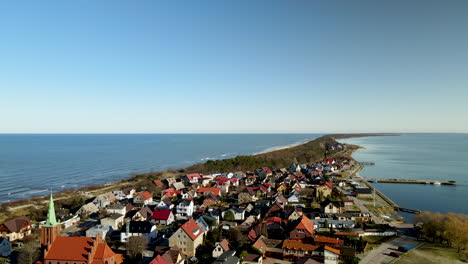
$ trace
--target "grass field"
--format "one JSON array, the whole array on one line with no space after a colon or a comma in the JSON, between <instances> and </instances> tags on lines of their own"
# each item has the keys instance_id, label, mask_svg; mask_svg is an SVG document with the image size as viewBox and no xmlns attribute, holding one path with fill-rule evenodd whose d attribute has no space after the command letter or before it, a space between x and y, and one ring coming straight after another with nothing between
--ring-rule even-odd
<instances>
[{"instance_id":1,"label":"grass field","mask_svg":"<svg viewBox=\"0 0 468 264\"><path fill-rule=\"evenodd\" d=\"M467 263L460 260L467 260L465 253L458 254L456 249L450 248L440 247L433 244L425 243L416 249L410 251L406 254L401 257L396 263L401 264L412 264L416 263L427 264L437 264L444 263L450 264L454 263L458 264Z\"/></svg>"}]
</instances>

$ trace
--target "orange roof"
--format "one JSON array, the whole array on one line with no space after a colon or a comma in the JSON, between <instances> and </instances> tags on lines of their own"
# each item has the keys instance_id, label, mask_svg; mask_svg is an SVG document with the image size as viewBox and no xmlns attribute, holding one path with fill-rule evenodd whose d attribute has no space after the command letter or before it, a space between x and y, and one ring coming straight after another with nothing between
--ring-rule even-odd
<instances>
[{"instance_id":1,"label":"orange roof","mask_svg":"<svg viewBox=\"0 0 468 264\"><path fill-rule=\"evenodd\" d=\"M336 244L343 244L344 242L344 241L337 238L333 238L322 236L316 236L314 239L314 241L319 243Z\"/></svg>"},{"instance_id":2,"label":"orange roof","mask_svg":"<svg viewBox=\"0 0 468 264\"><path fill-rule=\"evenodd\" d=\"M151 192L150 194L148 191L144 191L138 194L138 196L141 196L144 200L148 200L148 199L152 198Z\"/></svg>"},{"instance_id":3,"label":"orange roof","mask_svg":"<svg viewBox=\"0 0 468 264\"><path fill-rule=\"evenodd\" d=\"M93 238L83 237L62 237L60 236L55 239L45 257L46 260L81 261L88 261L87 257L93 244Z\"/></svg>"},{"instance_id":4,"label":"orange roof","mask_svg":"<svg viewBox=\"0 0 468 264\"><path fill-rule=\"evenodd\" d=\"M332 252L338 255L340 255L340 250L330 247L326 246L323 248L328 251Z\"/></svg>"},{"instance_id":5,"label":"orange roof","mask_svg":"<svg viewBox=\"0 0 468 264\"><path fill-rule=\"evenodd\" d=\"M187 233L187 234L193 241L203 233L202 230L195 221L191 218L185 223L180 227Z\"/></svg>"},{"instance_id":6,"label":"orange roof","mask_svg":"<svg viewBox=\"0 0 468 264\"><path fill-rule=\"evenodd\" d=\"M104 243L100 243L98 246L94 257L98 259L104 259L112 257L112 256L116 254L112 251L112 250L108 245Z\"/></svg>"},{"instance_id":7,"label":"orange roof","mask_svg":"<svg viewBox=\"0 0 468 264\"><path fill-rule=\"evenodd\" d=\"M313 251L319 248L320 246L318 245L306 244L301 241L302 240L284 240L282 248L298 250L307 251Z\"/></svg>"},{"instance_id":8,"label":"orange roof","mask_svg":"<svg viewBox=\"0 0 468 264\"><path fill-rule=\"evenodd\" d=\"M200 187L197 192L199 193L212 192L215 196L219 196L220 194L220 189L216 187Z\"/></svg>"},{"instance_id":9,"label":"orange roof","mask_svg":"<svg viewBox=\"0 0 468 264\"><path fill-rule=\"evenodd\" d=\"M313 234L314 232L314 225L312 221L307 217L304 215L303 214L301 221L296 227L295 229L303 229L307 230L310 234Z\"/></svg>"}]
</instances>

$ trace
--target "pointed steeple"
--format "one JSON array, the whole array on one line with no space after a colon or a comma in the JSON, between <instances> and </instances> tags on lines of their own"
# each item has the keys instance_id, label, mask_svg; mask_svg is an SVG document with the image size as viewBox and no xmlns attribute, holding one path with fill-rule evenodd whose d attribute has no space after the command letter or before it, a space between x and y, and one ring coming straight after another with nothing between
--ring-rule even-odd
<instances>
[{"instance_id":1,"label":"pointed steeple","mask_svg":"<svg viewBox=\"0 0 468 264\"><path fill-rule=\"evenodd\" d=\"M54 204L53 197L51 193L48 208L48 210L46 222L43 226L46 227L53 227L59 224L57 220L56 219Z\"/></svg>"}]
</instances>

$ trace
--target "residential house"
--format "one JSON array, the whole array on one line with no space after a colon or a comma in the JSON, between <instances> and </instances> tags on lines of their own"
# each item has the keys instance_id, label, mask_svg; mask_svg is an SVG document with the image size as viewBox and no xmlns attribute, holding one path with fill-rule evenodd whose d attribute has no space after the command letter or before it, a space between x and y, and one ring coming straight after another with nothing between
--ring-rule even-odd
<instances>
[{"instance_id":1,"label":"residential house","mask_svg":"<svg viewBox=\"0 0 468 264\"><path fill-rule=\"evenodd\" d=\"M245 188L244 189L238 196L238 200L240 204L245 203L246 203L258 200L258 199L255 192L252 188L247 188L249 187Z\"/></svg>"},{"instance_id":2,"label":"residential house","mask_svg":"<svg viewBox=\"0 0 468 264\"><path fill-rule=\"evenodd\" d=\"M321 203L321 208L323 213L324 212L326 214L332 214L343 213L344 207L344 203L341 201L331 201L331 200L327 198L326 200Z\"/></svg>"},{"instance_id":3,"label":"residential house","mask_svg":"<svg viewBox=\"0 0 468 264\"><path fill-rule=\"evenodd\" d=\"M146 191L142 191L144 192L141 192L137 195L136 196L133 201L137 204L142 204L146 205L154 203L153 202L153 197L150 192Z\"/></svg>"},{"instance_id":4,"label":"residential house","mask_svg":"<svg viewBox=\"0 0 468 264\"><path fill-rule=\"evenodd\" d=\"M172 202L169 198L165 198L163 199L158 203L156 207L162 209L172 209L174 208L174 204Z\"/></svg>"},{"instance_id":5,"label":"residential house","mask_svg":"<svg viewBox=\"0 0 468 264\"><path fill-rule=\"evenodd\" d=\"M111 226L113 230L118 230L123 223L124 221L124 215L118 214L112 214L107 217L100 219L100 224L103 225L107 225Z\"/></svg>"},{"instance_id":6,"label":"residential house","mask_svg":"<svg viewBox=\"0 0 468 264\"><path fill-rule=\"evenodd\" d=\"M235 256L236 252L235 250L231 250L226 252L225 252L218 257L213 263L214 264L239 264L240 262L239 258Z\"/></svg>"},{"instance_id":7,"label":"residential house","mask_svg":"<svg viewBox=\"0 0 468 264\"><path fill-rule=\"evenodd\" d=\"M163 252L165 253L159 253L158 255L158 250L156 250L156 257L148 264L185 264L186 262L187 256L181 252L179 248L178 247L170 248L169 247Z\"/></svg>"},{"instance_id":8,"label":"residential house","mask_svg":"<svg viewBox=\"0 0 468 264\"><path fill-rule=\"evenodd\" d=\"M153 214L153 212L147 207L143 207L135 213L132 217L131 220L136 221L146 221L150 219Z\"/></svg>"},{"instance_id":9,"label":"residential house","mask_svg":"<svg viewBox=\"0 0 468 264\"><path fill-rule=\"evenodd\" d=\"M299 203L300 201L300 196L299 192L295 191L293 191L289 197L287 199L288 203Z\"/></svg>"},{"instance_id":10,"label":"residential house","mask_svg":"<svg viewBox=\"0 0 468 264\"><path fill-rule=\"evenodd\" d=\"M314 238L314 242L317 243L329 246L339 247L344 244L344 241L337 238L333 238L322 236L315 236Z\"/></svg>"},{"instance_id":11,"label":"residential house","mask_svg":"<svg viewBox=\"0 0 468 264\"><path fill-rule=\"evenodd\" d=\"M196 223L194 219L190 219L182 225L169 239L169 246L173 247L177 246L181 251L183 253L189 257L195 256L196 250L203 242L203 232L200 226Z\"/></svg>"},{"instance_id":12,"label":"residential house","mask_svg":"<svg viewBox=\"0 0 468 264\"><path fill-rule=\"evenodd\" d=\"M177 191L180 191L186 188L186 187L183 182L176 182L172 184L171 187Z\"/></svg>"},{"instance_id":13,"label":"residential house","mask_svg":"<svg viewBox=\"0 0 468 264\"><path fill-rule=\"evenodd\" d=\"M242 257L241 263L244 264L262 264L263 258L263 257L257 254L247 254L246 256Z\"/></svg>"},{"instance_id":14,"label":"residential house","mask_svg":"<svg viewBox=\"0 0 468 264\"><path fill-rule=\"evenodd\" d=\"M301 239L313 236L314 234L314 225L312 221L307 217L304 214L301 219L301 220L290 233L290 239Z\"/></svg>"},{"instance_id":15,"label":"residential house","mask_svg":"<svg viewBox=\"0 0 468 264\"><path fill-rule=\"evenodd\" d=\"M210 194L215 195L213 196L219 197L220 195L221 190L219 188L215 187L200 187L199 189L198 187L197 193L202 196L208 196Z\"/></svg>"},{"instance_id":16,"label":"residential house","mask_svg":"<svg viewBox=\"0 0 468 264\"><path fill-rule=\"evenodd\" d=\"M181 177L182 181L186 184L189 184L198 183L202 180L202 176L198 173L191 173L193 174L188 174Z\"/></svg>"},{"instance_id":17,"label":"residential house","mask_svg":"<svg viewBox=\"0 0 468 264\"><path fill-rule=\"evenodd\" d=\"M283 256L288 259L292 257L308 257L317 256L321 255L321 250L320 252L321 246L320 245L316 245L305 243L300 240L284 240L282 247L283 252Z\"/></svg>"},{"instance_id":18,"label":"residential house","mask_svg":"<svg viewBox=\"0 0 468 264\"><path fill-rule=\"evenodd\" d=\"M338 264L339 262L340 250L327 246L325 246L324 249L324 264Z\"/></svg>"},{"instance_id":19,"label":"residential house","mask_svg":"<svg viewBox=\"0 0 468 264\"><path fill-rule=\"evenodd\" d=\"M27 236L31 234L32 226L31 228L31 223L28 218L27 219L24 215L19 217L7 220L2 224L0 226L0 232L1 236L0 237L5 238L9 241L11 242L20 239L20 240Z\"/></svg>"},{"instance_id":20,"label":"residential house","mask_svg":"<svg viewBox=\"0 0 468 264\"><path fill-rule=\"evenodd\" d=\"M92 227L87 230L86 231L86 237L95 237L99 236L103 238L104 238L112 232L112 227L108 225L99 225Z\"/></svg>"},{"instance_id":21,"label":"residential house","mask_svg":"<svg viewBox=\"0 0 468 264\"><path fill-rule=\"evenodd\" d=\"M222 212L222 214L223 220L227 211L231 211L232 212L234 216L234 220L237 221L244 221L245 219L245 209L243 208L239 208L233 207L235 208L230 208Z\"/></svg>"},{"instance_id":22,"label":"residential house","mask_svg":"<svg viewBox=\"0 0 468 264\"><path fill-rule=\"evenodd\" d=\"M194 209L194 205L193 200L190 200L184 199L180 201L176 208L176 215L177 219L187 219L191 217L193 213Z\"/></svg>"},{"instance_id":23,"label":"residential house","mask_svg":"<svg viewBox=\"0 0 468 264\"><path fill-rule=\"evenodd\" d=\"M6 238L0 237L0 257L9 257L11 254L11 243Z\"/></svg>"},{"instance_id":24,"label":"residential house","mask_svg":"<svg viewBox=\"0 0 468 264\"><path fill-rule=\"evenodd\" d=\"M174 215L172 212L172 210L166 209L162 209L156 208L153 212L151 219L157 224L163 225L167 225L171 224L174 220Z\"/></svg>"},{"instance_id":25,"label":"residential house","mask_svg":"<svg viewBox=\"0 0 468 264\"><path fill-rule=\"evenodd\" d=\"M324 198L330 197L332 192L333 186L333 184L329 182L325 182L324 184L316 187L315 189L315 193L317 198L321 197Z\"/></svg>"},{"instance_id":26,"label":"residential house","mask_svg":"<svg viewBox=\"0 0 468 264\"><path fill-rule=\"evenodd\" d=\"M133 198L136 193L136 188L132 186L128 187L124 187L124 188L120 190L116 190L112 192L117 200L129 199L133 199Z\"/></svg>"},{"instance_id":27,"label":"residential house","mask_svg":"<svg viewBox=\"0 0 468 264\"><path fill-rule=\"evenodd\" d=\"M350 229L355 227L355 221L349 220L342 220L324 219L314 219L310 220L314 223L314 229L325 228L344 229Z\"/></svg>"},{"instance_id":28,"label":"residential house","mask_svg":"<svg viewBox=\"0 0 468 264\"><path fill-rule=\"evenodd\" d=\"M148 243L149 243L157 237L157 227L149 222L145 221L129 221L122 227L121 232L121 236L120 238L121 242L128 242L129 238L132 237L137 236L141 236L146 238Z\"/></svg>"},{"instance_id":29,"label":"residential house","mask_svg":"<svg viewBox=\"0 0 468 264\"><path fill-rule=\"evenodd\" d=\"M86 204L81 207L80 208L77 212L78 215L84 216L88 216L99 211L99 208L92 202Z\"/></svg>"},{"instance_id":30,"label":"residential house","mask_svg":"<svg viewBox=\"0 0 468 264\"><path fill-rule=\"evenodd\" d=\"M166 197L172 199L173 197L178 195L182 193L182 191L177 191L176 189L172 188L168 188L164 190L163 189L161 196L162 196L161 199L164 199Z\"/></svg>"},{"instance_id":31,"label":"residential house","mask_svg":"<svg viewBox=\"0 0 468 264\"><path fill-rule=\"evenodd\" d=\"M94 204L99 208L104 208L108 206L116 200L116 199L115 195L111 192L106 192L108 193L101 194L96 197L93 201Z\"/></svg>"},{"instance_id":32,"label":"residential house","mask_svg":"<svg viewBox=\"0 0 468 264\"><path fill-rule=\"evenodd\" d=\"M232 248L229 243L227 239L223 239L221 242L217 242L216 241L215 246L212 252L212 256L213 258L217 258L222 254L227 251L232 250Z\"/></svg>"},{"instance_id":33,"label":"residential house","mask_svg":"<svg viewBox=\"0 0 468 264\"><path fill-rule=\"evenodd\" d=\"M118 214L125 215L127 212L127 207L124 205L117 203L116 203L111 206L107 208L106 209L107 213L110 214Z\"/></svg>"}]
</instances>

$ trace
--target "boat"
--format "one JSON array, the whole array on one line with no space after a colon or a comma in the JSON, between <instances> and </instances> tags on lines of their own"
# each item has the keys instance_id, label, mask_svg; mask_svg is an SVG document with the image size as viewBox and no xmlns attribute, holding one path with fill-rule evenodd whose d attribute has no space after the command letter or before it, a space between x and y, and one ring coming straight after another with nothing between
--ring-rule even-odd
<instances>
[{"instance_id":1,"label":"boat","mask_svg":"<svg viewBox=\"0 0 468 264\"><path fill-rule=\"evenodd\" d=\"M441 185L441 182L437 181L436 181L432 184L437 185Z\"/></svg>"}]
</instances>

